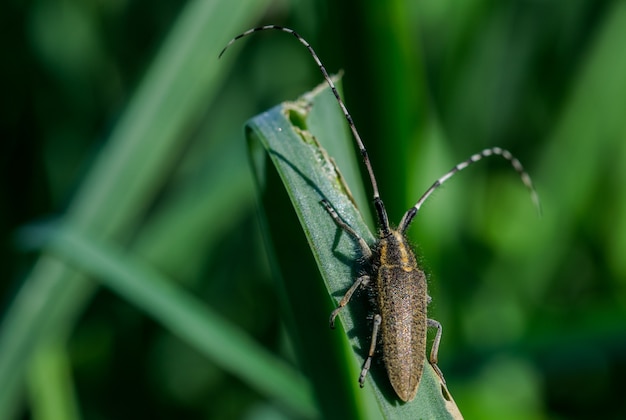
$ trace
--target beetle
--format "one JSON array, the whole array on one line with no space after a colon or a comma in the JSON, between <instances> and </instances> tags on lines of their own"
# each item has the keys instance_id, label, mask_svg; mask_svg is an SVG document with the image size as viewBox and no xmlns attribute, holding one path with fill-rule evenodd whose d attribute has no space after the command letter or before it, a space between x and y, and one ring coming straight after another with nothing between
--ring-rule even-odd
<instances>
[{"instance_id":1,"label":"beetle","mask_svg":"<svg viewBox=\"0 0 626 420\"><path fill-rule=\"evenodd\" d=\"M373 202L377 217L378 231L377 241L372 247L350 226L344 221L327 200L322 199L321 203L337 226L352 238L359 248L364 268L346 292L330 315L329 325L334 328L336 317L348 303L356 291L362 288L368 290L373 297L374 308L372 334L369 349L358 379L360 386L363 387L379 342L382 344L382 355L389 380L398 397L405 402L411 401L415 396L419 387L426 359L427 328L437 328L428 360L444 384L446 379L437 365L439 347L442 334L442 325L437 321L427 317L427 307L431 300L427 292L426 275L419 265L415 253L406 236L407 229L425 201L436 189L458 172L486 157L500 156L510 162L529 191L534 204L540 212L539 198L531 179L518 159L507 150L497 147L487 148L456 165L433 183L404 215L397 227L392 227L389 222L385 206L380 196L376 180L368 154L354 123L330 76L310 44L294 30L276 25L265 25L248 30L231 39L220 53L219 58L237 40L254 33L266 30L278 30L291 34L307 48L332 91L347 121L369 176L373 194Z\"/></svg>"}]
</instances>

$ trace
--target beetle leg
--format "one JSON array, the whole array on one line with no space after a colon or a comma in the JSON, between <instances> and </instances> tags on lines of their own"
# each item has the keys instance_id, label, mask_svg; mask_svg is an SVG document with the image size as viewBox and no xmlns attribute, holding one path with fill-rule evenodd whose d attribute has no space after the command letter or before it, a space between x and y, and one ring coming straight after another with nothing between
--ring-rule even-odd
<instances>
[{"instance_id":1,"label":"beetle leg","mask_svg":"<svg viewBox=\"0 0 626 420\"><path fill-rule=\"evenodd\" d=\"M359 378L359 382L361 389L364 385L364 381L367 374L370 368L372 359L376 348L378 332L382 321L382 317L377 313L374 317L374 323L372 333L372 337L369 351L366 359L363 365Z\"/></svg>"},{"instance_id":2,"label":"beetle leg","mask_svg":"<svg viewBox=\"0 0 626 420\"><path fill-rule=\"evenodd\" d=\"M333 310L330 316L330 328L334 329L335 318L338 314L343 308L350 300L355 291L361 286L366 286L370 280L370 276L364 275L356 279L356 280L347 291L340 301L337 308Z\"/></svg>"},{"instance_id":3,"label":"beetle leg","mask_svg":"<svg viewBox=\"0 0 626 420\"><path fill-rule=\"evenodd\" d=\"M428 327L438 328L431 348L431 351L429 361L436 372L445 385L446 382L441 371L437 365L438 359L438 354L439 346L442 334L442 325L438 321L431 319L427 319Z\"/></svg>"},{"instance_id":4,"label":"beetle leg","mask_svg":"<svg viewBox=\"0 0 626 420\"><path fill-rule=\"evenodd\" d=\"M334 221L338 226L350 236L358 244L361 251L362 257L367 260L370 260L372 256L372 252L370 248L365 241L355 230L342 220L335 210L325 198L321 203Z\"/></svg>"}]
</instances>

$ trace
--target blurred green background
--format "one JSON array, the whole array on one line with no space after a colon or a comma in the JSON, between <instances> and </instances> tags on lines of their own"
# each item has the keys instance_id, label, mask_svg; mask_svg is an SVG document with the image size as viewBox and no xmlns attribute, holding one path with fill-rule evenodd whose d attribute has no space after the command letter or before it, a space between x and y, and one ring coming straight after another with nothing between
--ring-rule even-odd
<instances>
[{"instance_id":1,"label":"blurred green background","mask_svg":"<svg viewBox=\"0 0 626 420\"><path fill-rule=\"evenodd\" d=\"M322 80L306 50L287 34L267 33L236 44L220 62L216 55L231 37L254 25L273 23L293 27L312 44L331 73L344 69L345 99L368 149L390 217L396 222L430 184L453 165L485 147L497 145L511 150L527 166L543 202L543 217L538 217L516 175L503 160L491 159L461 173L429 199L409 232L430 275L431 316L444 325L439 361L450 390L466 419L621 418L626 411L621 382L626 366L626 2L589 0L517 1L240 1L43 1L5 1L0 7L2 59L0 226L2 230L0 357L0 418L247 418L290 418L314 414L287 328L280 281L272 273L258 220L254 184L246 154L243 123L257 113L307 91ZM293 387L261 383L266 376L237 366L249 353L249 361L264 360ZM64 245L45 245L56 232L78 233ZM220 343L240 343L241 356Z\"/></svg>"}]
</instances>

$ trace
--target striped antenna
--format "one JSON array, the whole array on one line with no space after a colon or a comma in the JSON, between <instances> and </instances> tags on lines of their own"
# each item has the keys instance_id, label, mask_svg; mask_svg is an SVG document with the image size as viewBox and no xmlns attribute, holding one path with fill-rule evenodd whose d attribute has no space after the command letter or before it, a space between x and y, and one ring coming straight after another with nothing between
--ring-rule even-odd
<instances>
[{"instance_id":1,"label":"striped antenna","mask_svg":"<svg viewBox=\"0 0 626 420\"><path fill-rule=\"evenodd\" d=\"M256 32L267 30L277 30L286 32L292 35L302 44L306 47L311 55L314 59L324 78L330 87L346 119L355 139L367 171L369 175L373 191L373 200L377 212L381 233L385 236L389 234L390 230L388 218L384 205L380 197L377 184L368 154L353 121L353 120L328 73L315 52L308 42L292 29L276 25L267 25L253 28L242 33L230 40L220 53L219 58L235 42L240 39Z\"/></svg>"},{"instance_id":2,"label":"striped antenna","mask_svg":"<svg viewBox=\"0 0 626 420\"><path fill-rule=\"evenodd\" d=\"M541 214L541 205L538 195L530 177L519 160L512 155L509 151L498 147L494 147L485 149L479 153L473 155L466 160L458 164L432 184L420 198L414 206L406 212L402 219L398 228L399 232L405 232L409 225L428 197L440 186L458 172L479 161L487 157L495 155L500 156L509 161L520 177L523 183L529 191L533 202L540 216Z\"/></svg>"},{"instance_id":3,"label":"striped antenna","mask_svg":"<svg viewBox=\"0 0 626 420\"><path fill-rule=\"evenodd\" d=\"M248 30L231 39L219 54L220 58L231 45L238 40L253 33L268 30L279 30L293 35L300 43L306 47L316 63L326 81L330 87L344 115L352 132L369 175L373 191L373 199L378 217L380 232L383 237L391 234L387 213L379 194L377 183L368 154L357 130L353 120L328 73L315 52L308 42L295 31L289 28L276 25L265 25ZM404 233L427 198L440 186L458 172L474 163L493 155L500 156L509 161L520 176L522 181L530 192L532 201L541 216L541 207L538 195L529 176L518 159L513 156L509 151L498 147L494 147L483 150L479 153L473 155L468 159L458 164L432 184L412 208L405 213L398 228L399 232Z\"/></svg>"}]
</instances>

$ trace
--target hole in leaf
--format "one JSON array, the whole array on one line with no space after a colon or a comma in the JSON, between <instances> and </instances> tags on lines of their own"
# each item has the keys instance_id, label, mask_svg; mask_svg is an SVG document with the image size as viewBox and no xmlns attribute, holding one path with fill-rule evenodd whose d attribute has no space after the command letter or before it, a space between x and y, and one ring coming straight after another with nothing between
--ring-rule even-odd
<instances>
[{"instance_id":1,"label":"hole in leaf","mask_svg":"<svg viewBox=\"0 0 626 420\"><path fill-rule=\"evenodd\" d=\"M446 401L450 401L451 399L450 395L448 391L444 385L442 383L441 387L441 391L443 396Z\"/></svg>"},{"instance_id":2,"label":"hole in leaf","mask_svg":"<svg viewBox=\"0 0 626 420\"><path fill-rule=\"evenodd\" d=\"M292 125L299 128L304 131L308 130L307 129L306 116L307 115L295 109L289 109L288 112L288 116L287 114L289 120Z\"/></svg>"}]
</instances>

